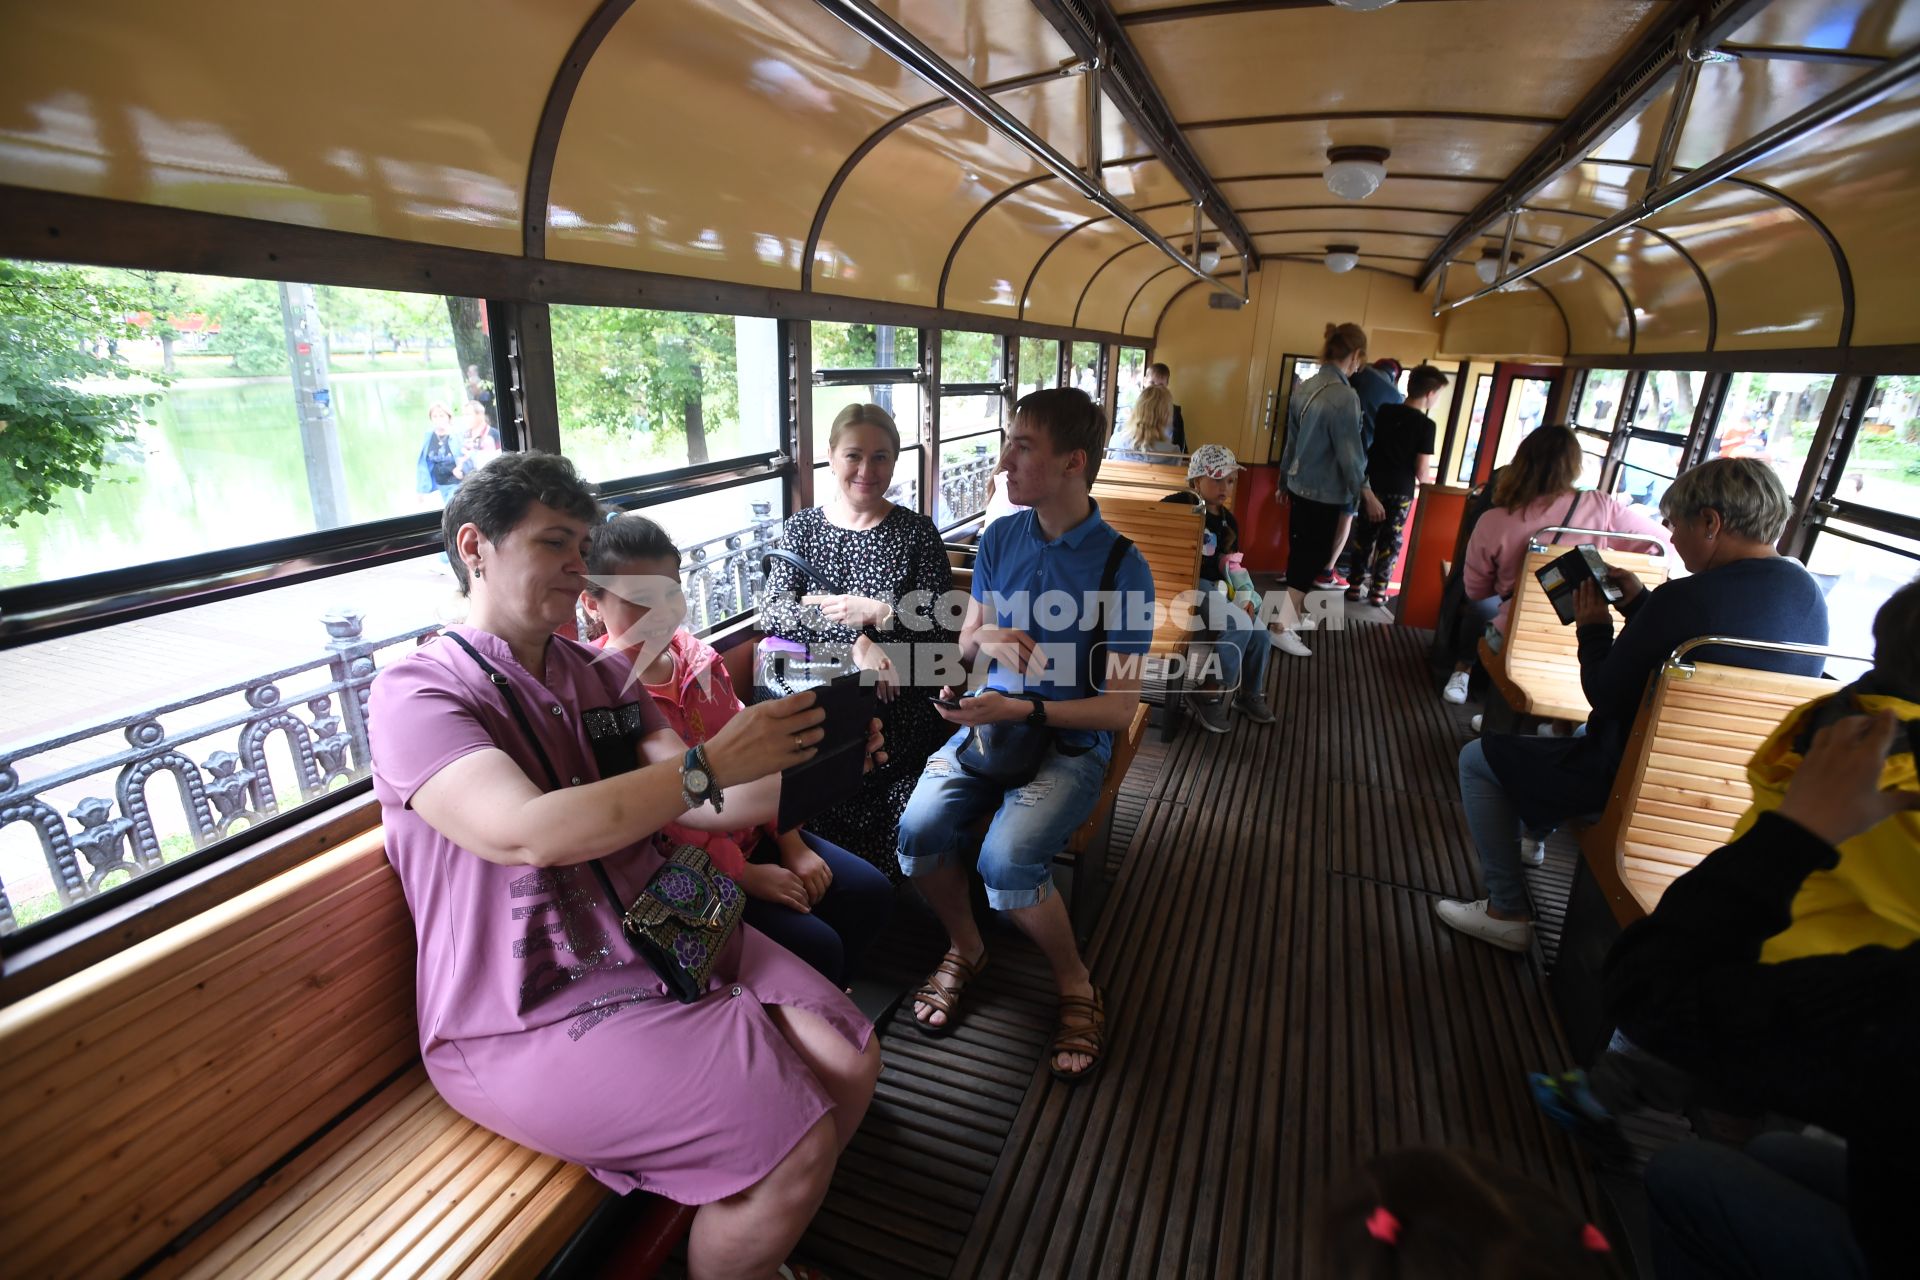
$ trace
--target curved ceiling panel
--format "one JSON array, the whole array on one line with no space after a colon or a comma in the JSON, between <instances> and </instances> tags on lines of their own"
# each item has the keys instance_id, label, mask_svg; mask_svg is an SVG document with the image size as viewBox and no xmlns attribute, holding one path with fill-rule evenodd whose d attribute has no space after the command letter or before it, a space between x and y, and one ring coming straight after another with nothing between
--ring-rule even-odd
<instances>
[{"instance_id":1,"label":"curved ceiling panel","mask_svg":"<svg viewBox=\"0 0 1920 1280\"><path fill-rule=\"evenodd\" d=\"M1395 204L1410 204L1396 195L1395 173L1504 178L1548 132L1547 126L1404 117L1390 118L1251 124L1199 128L1186 124L1189 141L1211 173L1244 174L1318 172L1325 168L1327 148L1337 145L1373 145L1391 149L1387 179L1372 199Z\"/></svg>"},{"instance_id":2,"label":"curved ceiling panel","mask_svg":"<svg viewBox=\"0 0 1920 1280\"><path fill-rule=\"evenodd\" d=\"M1207 288L1184 269L1169 263L1167 269L1147 282L1129 309L1122 331L1130 335L1152 338L1160 317L1174 296L1191 284L1201 288ZM1228 259L1223 258L1223 270L1227 267ZM1237 270L1237 259L1233 263Z\"/></svg>"},{"instance_id":3,"label":"curved ceiling panel","mask_svg":"<svg viewBox=\"0 0 1920 1280\"><path fill-rule=\"evenodd\" d=\"M1323 254L1328 243L1356 242L1363 252L1378 256L1393 257L1411 263L1419 263L1433 253L1436 246L1433 237L1386 233L1373 233L1355 237L1344 237L1340 234L1309 231L1278 231L1255 235L1257 248L1264 254L1271 246L1275 252Z\"/></svg>"},{"instance_id":4,"label":"curved ceiling panel","mask_svg":"<svg viewBox=\"0 0 1920 1280\"><path fill-rule=\"evenodd\" d=\"M1701 165L1863 74L1860 67L1791 60L1752 59L1733 63L1708 63L1701 65L1698 85L1676 150L1675 165L1688 168ZM1594 158L1652 163L1674 94L1671 89L1594 151ZM1636 195L1644 189L1644 173L1633 185Z\"/></svg>"},{"instance_id":5,"label":"curved ceiling panel","mask_svg":"<svg viewBox=\"0 0 1920 1280\"><path fill-rule=\"evenodd\" d=\"M1584 354L1627 354L1632 346L1632 325L1627 305L1617 285L1588 260L1578 257L1545 269L1532 277L1551 292L1565 316L1569 351ZM1456 310L1469 311L1483 303L1512 296L1523 296L1524 285L1512 292L1495 295ZM1480 287L1476 277L1467 276L1473 288Z\"/></svg>"},{"instance_id":6,"label":"curved ceiling panel","mask_svg":"<svg viewBox=\"0 0 1920 1280\"><path fill-rule=\"evenodd\" d=\"M1327 5L1243 10L1133 26L1128 33L1178 119L1184 122L1276 113L1355 110L1448 110L1562 116L1664 6L1654 0L1555 0L1551 21L1542 21L1537 0L1479 0L1468 15L1458 4L1406 4L1385 21L1357 16ZM1271 57L1222 57L1223 50L1365 51L1361 60L1324 56L1287 57L1282 75ZM1501 33L1498 41L1486 39L1489 29Z\"/></svg>"},{"instance_id":7,"label":"curved ceiling panel","mask_svg":"<svg viewBox=\"0 0 1920 1280\"><path fill-rule=\"evenodd\" d=\"M760 285L796 287L810 225L823 192L847 154L921 92L922 84L816 6L715 0L692 6L676 0L649 0L631 9L610 34L582 78L555 157L549 223L550 257Z\"/></svg>"},{"instance_id":8,"label":"curved ceiling panel","mask_svg":"<svg viewBox=\"0 0 1920 1280\"><path fill-rule=\"evenodd\" d=\"M1023 290L1035 264L1054 240L1101 211L1056 181L1042 182L1004 199L976 223L954 254L943 305L960 310L1017 317Z\"/></svg>"},{"instance_id":9,"label":"curved ceiling panel","mask_svg":"<svg viewBox=\"0 0 1920 1280\"><path fill-rule=\"evenodd\" d=\"M1774 0L1729 38L1736 44L1841 50L1877 56L1898 53L1920 41L1920 7L1907 0Z\"/></svg>"},{"instance_id":10,"label":"curved ceiling panel","mask_svg":"<svg viewBox=\"0 0 1920 1280\"><path fill-rule=\"evenodd\" d=\"M1910 91L1882 102L1750 171L1748 176L1776 187L1805 206L1836 237L1849 263L1855 297L1853 345L1902 344L1920 340L1920 252L1920 199L1920 92Z\"/></svg>"},{"instance_id":11,"label":"curved ceiling panel","mask_svg":"<svg viewBox=\"0 0 1920 1280\"><path fill-rule=\"evenodd\" d=\"M593 0L561 0L536 6L509 0L387 6L376 39L362 24L294 6L223 0L180 8L105 0L87 5L9 4L0 45L0 182L480 250L519 253L527 164L551 77L595 5Z\"/></svg>"},{"instance_id":12,"label":"curved ceiling panel","mask_svg":"<svg viewBox=\"0 0 1920 1280\"><path fill-rule=\"evenodd\" d=\"M1136 240L1135 245L1122 247L1102 265L1096 267L1079 300L1077 325L1118 331L1123 321L1123 311L1147 279L1168 264L1166 258L1145 242ZM1236 275L1238 262L1236 257L1233 262Z\"/></svg>"},{"instance_id":13,"label":"curved ceiling panel","mask_svg":"<svg viewBox=\"0 0 1920 1280\"><path fill-rule=\"evenodd\" d=\"M1587 161L1573 167L1540 191L1528 203L1533 206L1562 207L1606 218L1620 212L1638 198L1645 179L1645 169L1628 164Z\"/></svg>"},{"instance_id":14,"label":"curved ceiling panel","mask_svg":"<svg viewBox=\"0 0 1920 1280\"><path fill-rule=\"evenodd\" d=\"M1452 356L1559 356L1582 348L1565 346L1566 327L1552 303L1539 289L1522 289L1509 293L1501 293L1446 313L1439 351Z\"/></svg>"},{"instance_id":15,"label":"curved ceiling panel","mask_svg":"<svg viewBox=\"0 0 1920 1280\"><path fill-rule=\"evenodd\" d=\"M1100 266L1129 243L1141 243L1139 234L1110 217L1085 227L1054 246L1032 275L1023 319L1049 324L1070 325L1085 285ZM1165 264L1165 256L1154 251L1153 256Z\"/></svg>"},{"instance_id":16,"label":"curved ceiling panel","mask_svg":"<svg viewBox=\"0 0 1920 1280\"><path fill-rule=\"evenodd\" d=\"M1313 209L1250 213L1242 210L1242 222L1253 234L1298 230L1325 235L1337 241L1343 237L1358 238L1364 247L1369 233L1427 236L1437 244L1456 224L1458 218L1443 212L1410 211L1373 206L1369 204L1335 209Z\"/></svg>"},{"instance_id":17,"label":"curved ceiling panel","mask_svg":"<svg viewBox=\"0 0 1920 1280\"><path fill-rule=\"evenodd\" d=\"M1831 345L1838 339L1842 309L1838 277L1832 255L1816 232L1794 212L1758 191L1725 183L1666 210L1647 222L1679 243L1705 270L1718 305L1718 350Z\"/></svg>"},{"instance_id":18,"label":"curved ceiling panel","mask_svg":"<svg viewBox=\"0 0 1920 1280\"><path fill-rule=\"evenodd\" d=\"M1650 231L1636 227L1591 247L1585 253L1612 274L1626 291L1635 308L1637 354L1711 350L1714 346L1715 316L1699 274L1685 256Z\"/></svg>"},{"instance_id":19,"label":"curved ceiling panel","mask_svg":"<svg viewBox=\"0 0 1920 1280\"><path fill-rule=\"evenodd\" d=\"M1366 208L1370 201L1357 204L1333 197L1320 175L1293 178L1219 181L1217 185L1242 215L1261 209L1309 207L1328 212ZM1459 215L1470 211L1493 184L1492 180L1438 181L1396 177L1391 184L1392 199L1386 203L1407 207L1443 211Z\"/></svg>"}]
</instances>

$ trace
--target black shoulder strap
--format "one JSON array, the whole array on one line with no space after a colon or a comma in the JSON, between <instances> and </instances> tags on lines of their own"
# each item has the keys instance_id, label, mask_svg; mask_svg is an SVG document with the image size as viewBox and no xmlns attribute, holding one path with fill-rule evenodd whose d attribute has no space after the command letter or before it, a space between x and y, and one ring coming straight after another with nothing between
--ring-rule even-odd
<instances>
[{"instance_id":1,"label":"black shoulder strap","mask_svg":"<svg viewBox=\"0 0 1920 1280\"><path fill-rule=\"evenodd\" d=\"M804 579L811 580L830 594L844 594L844 587L827 577L796 552L780 548L767 550L762 559L762 573L764 577L770 569L773 561L778 560L792 566Z\"/></svg>"},{"instance_id":2,"label":"black shoulder strap","mask_svg":"<svg viewBox=\"0 0 1920 1280\"><path fill-rule=\"evenodd\" d=\"M518 699L514 696L508 680L487 662L464 637L451 629L443 633L460 646L498 688L511 713L530 744L548 778L551 791L561 790L558 776ZM590 860L592 869L616 915L620 910L620 896L601 860L597 858Z\"/></svg>"},{"instance_id":3,"label":"black shoulder strap","mask_svg":"<svg viewBox=\"0 0 1920 1280\"><path fill-rule=\"evenodd\" d=\"M1117 586L1117 577L1121 563L1134 544L1129 538L1116 532L1115 540L1110 548L1104 565L1097 599L1100 612L1100 634L1104 641L1110 635L1114 625L1112 611L1117 605L1114 596ZM1098 692L1093 670L1096 642L1088 646L1086 660L1082 663L1081 686L1084 696L1095 696Z\"/></svg>"},{"instance_id":4,"label":"black shoulder strap","mask_svg":"<svg viewBox=\"0 0 1920 1280\"><path fill-rule=\"evenodd\" d=\"M1577 505L1584 491L1576 488L1568 507L1559 524L1563 526L1570 524ZM1556 531L1550 545L1558 545L1562 532Z\"/></svg>"}]
</instances>

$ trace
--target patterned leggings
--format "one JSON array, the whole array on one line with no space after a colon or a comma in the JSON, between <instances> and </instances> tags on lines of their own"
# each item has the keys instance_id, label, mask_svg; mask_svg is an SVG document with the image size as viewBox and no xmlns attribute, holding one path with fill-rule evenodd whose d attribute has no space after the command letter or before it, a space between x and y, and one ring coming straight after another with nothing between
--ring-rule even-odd
<instances>
[{"instance_id":1,"label":"patterned leggings","mask_svg":"<svg viewBox=\"0 0 1920 1280\"><path fill-rule=\"evenodd\" d=\"M1356 587L1370 572L1374 593L1384 595L1388 589L1402 545L1405 524L1413 496L1376 495L1384 508L1383 519L1377 522L1371 521L1361 514L1355 516L1349 539L1337 565L1340 574Z\"/></svg>"}]
</instances>

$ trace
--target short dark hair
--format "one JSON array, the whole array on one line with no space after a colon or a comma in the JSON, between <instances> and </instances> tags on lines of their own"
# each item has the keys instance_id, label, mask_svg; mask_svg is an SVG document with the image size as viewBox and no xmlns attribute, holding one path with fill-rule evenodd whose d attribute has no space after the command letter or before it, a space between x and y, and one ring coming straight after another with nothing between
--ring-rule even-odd
<instances>
[{"instance_id":1,"label":"short dark hair","mask_svg":"<svg viewBox=\"0 0 1920 1280\"><path fill-rule=\"evenodd\" d=\"M1415 367L1408 375L1408 384L1406 394L1409 399L1415 399L1444 387L1448 381L1448 376L1436 367L1424 363Z\"/></svg>"},{"instance_id":2,"label":"short dark hair","mask_svg":"<svg viewBox=\"0 0 1920 1280\"><path fill-rule=\"evenodd\" d=\"M591 524L600 518L596 487L581 477L567 457L538 451L505 452L464 480L448 501L442 520L443 542L463 596L470 591L469 573L457 550L456 535L461 527L472 522L489 541L499 543L525 516L531 506L540 503Z\"/></svg>"},{"instance_id":3,"label":"short dark hair","mask_svg":"<svg viewBox=\"0 0 1920 1280\"><path fill-rule=\"evenodd\" d=\"M1108 433L1105 414L1086 392L1074 387L1040 389L1024 396L1015 405L1015 421L1024 416L1048 436L1056 452L1065 453L1080 449L1086 453L1086 473L1089 486L1095 481Z\"/></svg>"},{"instance_id":4,"label":"short dark hair","mask_svg":"<svg viewBox=\"0 0 1920 1280\"><path fill-rule=\"evenodd\" d=\"M642 559L671 559L678 565L681 552L663 527L642 513L628 513L614 516L598 524L591 533L587 563L589 578L600 578L616 574L623 565ZM586 591L597 600L604 594L604 587L590 581Z\"/></svg>"},{"instance_id":5,"label":"short dark hair","mask_svg":"<svg viewBox=\"0 0 1920 1280\"><path fill-rule=\"evenodd\" d=\"M1875 673L1894 695L1909 701L1920 701L1920 576L1891 594L1876 614L1873 625Z\"/></svg>"},{"instance_id":6,"label":"short dark hair","mask_svg":"<svg viewBox=\"0 0 1920 1280\"><path fill-rule=\"evenodd\" d=\"M1156 362L1148 366L1148 372L1153 375L1162 378L1170 378L1170 367L1164 363Z\"/></svg>"}]
</instances>

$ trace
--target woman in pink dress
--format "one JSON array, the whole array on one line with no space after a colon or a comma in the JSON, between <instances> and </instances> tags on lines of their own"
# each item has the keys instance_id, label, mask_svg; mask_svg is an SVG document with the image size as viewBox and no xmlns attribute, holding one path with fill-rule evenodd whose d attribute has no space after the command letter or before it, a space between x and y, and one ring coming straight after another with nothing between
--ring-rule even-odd
<instances>
[{"instance_id":1,"label":"woman in pink dress","mask_svg":"<svg viewBox=\"0 0 1920 1280\"><path fill-rule=\"evenodd\" d=\"M571 624L597 507L592 490L561 457L514 452L469 478L449 502L443 523L450 558L471 602L468 622L382 671L369 701L375 792L382 806L386 843L416 924L418 1012L423 1062L443 1098L474 1121L527 1146L581 1164L615 1191L645 1190L700 1207L688 1243L692 1277L771 1277L818 1207L838 1156L867 1110L880 1064L871 1026L828 980L744 923L719 957L706 996L682 1005L628 942L589 862L599 858L622 904L638 894L662 861L654 836L671 821L724 831L774 817L781 770L810 758L822 733L810 694L759 705L734 716L695 756L661 718L625 658L554 635ZM530 741L508 700L514 699L539 742Z\"/></svg>"}]
</instances>

